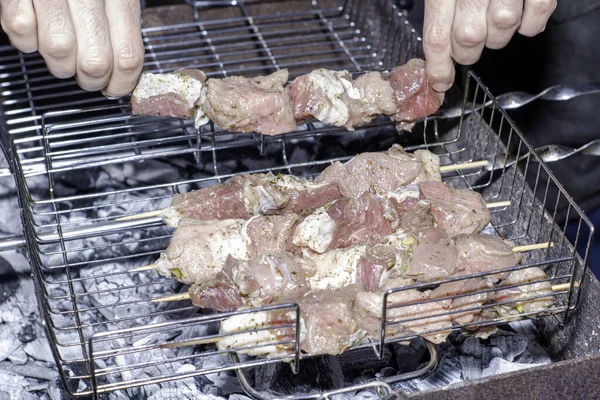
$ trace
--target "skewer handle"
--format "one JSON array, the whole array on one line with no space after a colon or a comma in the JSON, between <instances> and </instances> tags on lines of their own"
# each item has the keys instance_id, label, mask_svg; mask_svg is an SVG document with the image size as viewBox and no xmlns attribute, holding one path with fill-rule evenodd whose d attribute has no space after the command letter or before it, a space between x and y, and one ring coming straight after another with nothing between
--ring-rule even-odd
<instances>
[{"instance_id":1,"label":"skewer handle","mask_svg":"<svg viewBox=\"0 0 600 400\"><path fill-rule=\"evenodd\" d=\"M490 208L494 208L507 207L511 205L511 202L509 201L498 201L500 202L496 202L486 203L486 207L489 209Z\"/></svg>"},{"instance_id":2,"label":"skewer handle","mask_svg":"<svg viewBox=\"0 0 600 400\"><path fill-rule=\"evenodd\" d=\"M554 246L554 242L545 242L543 243L532 244L530 245L517 246L513 248L512 249L513 252L525 252L535 250L544 249L549 248Z\"/></svg>"}]
</instances>

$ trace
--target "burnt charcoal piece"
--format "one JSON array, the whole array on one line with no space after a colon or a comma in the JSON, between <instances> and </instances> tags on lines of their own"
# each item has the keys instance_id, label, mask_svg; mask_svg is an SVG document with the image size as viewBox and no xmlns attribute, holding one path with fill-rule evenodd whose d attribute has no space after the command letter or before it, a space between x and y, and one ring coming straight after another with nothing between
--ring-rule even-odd
<instances>
[{"instance_id":1,"label":"burnt charcoal piece","mask_svg":"<svg viewBox=\"0 0 600 400\"><path fill-rule=\"evenodd\" d=\"M289 365L284 363L275 363L260 367L255 370L255 387L257 390L270 392L274 394L287 395L291 394L308 393L317 390L324 391L337 389L343 386L344 379L342 370L339 362L336 357L326 356L320 356L300 360L300 372L296 376Z\"/></svg>"},{"instance_id":2,"label":"burnt charcoal piece","mask_svg":"<svg viewBox=\"0 0 600 400\"><path fill-rule=\"evenodd\" d=\"M12 266L5 259L0 257L0 303L2 303L8 299L8 298L12 297L19 287L19 285L16 273Z\"/></svg>"},{"instance_id":3,"label":"burnt charcoal piece","mask_svg":"<svg viewBox=\"0 0 600 400\"><path fill-rule=\"evenodd\" d=\"M28 343L34 341L37 337L37 336L33 327L31 324L26 324L28 325L23 326L21 330L17 335L18 339L23 343Z\"/></svg>"}]
</instances>

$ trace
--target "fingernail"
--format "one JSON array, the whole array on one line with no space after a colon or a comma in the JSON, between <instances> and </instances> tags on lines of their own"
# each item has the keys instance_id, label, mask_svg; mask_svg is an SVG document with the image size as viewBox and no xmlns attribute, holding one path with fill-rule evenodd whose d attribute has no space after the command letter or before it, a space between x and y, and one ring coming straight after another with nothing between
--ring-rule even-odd
<instances>
[{"instance_id":1,"label":"fingernail","mask_svg":"<svg viewBox=\"0 0 600 400\"><path fill-rule=\"evenodd\" d=\"M445 92L451 88L452 84L446 83L434 83L430 85L436 92L440 92L441 93Z\"/></svg>"},{"instance_id":2,"label":"fingernail","mask_svg":"<svg viewBox=\"0 0 600 400\"><path fill-rule=\"evenodd\" d=\"M122 97L114 96L113 96L109 94L104 90L101 90L101 94L109 100L117 100L121 98Z\"/></svg>"}]
</instances>

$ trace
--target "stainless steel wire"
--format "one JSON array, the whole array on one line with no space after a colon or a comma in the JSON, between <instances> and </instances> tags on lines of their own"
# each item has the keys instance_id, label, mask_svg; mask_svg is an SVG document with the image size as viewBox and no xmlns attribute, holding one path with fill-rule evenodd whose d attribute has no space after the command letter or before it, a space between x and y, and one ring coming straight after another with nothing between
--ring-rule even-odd
<instances>
[{"instance_id":1,"label":"stainless steel wire","mask_svg":"<svg viewBox=\"0 0 600 400\"><path fill-rule=\"evenodd\" d=\"M576 306L594 228L532 147L476 76L469 75L458 118L430 118L417 124L411 133L398 134L390 120L379 119L355 133L313 123L300 126L297 132L274 137L226 132L209 125L196 130L191 121L132 116L127 101L116 102L78 89L75 82L55 80L47 71L40 55L18 53L8 46L0 48L1 102L21 208L25 238L10 238L10 246L27 244L40 307L64 386L71 397L83 397L229 370L242 371L282 359L247 358L240 349L231 349L234 357L216 366L202 367L198 360L218 357L219 351L209 344L192 347L191 342L218 337L213 328L225 315L202 315L188 302L161 305L150 300L182 289L156 272L128 273L129 268L150 263L168 244L172 233L158 217L122 223L117 218L166 206L174 194L221 182L238 173L279 172L311 177L336 160L346 161L359 151L382 151L397 141L409 151L426 148L439 155L443 164L488 160L491 167L445 173L443 177L450 186L474 188L488 201L511 200L510 205L492 211L493 220L487 232L524 244L551 241L555 246L525 254L522 264L505 272L536 266L544 269L551 284L568 284L566 289L553 293L554 306L542 311L479 320L477 326L501 324L513 319L551 315L562 318ZM209 76L256 75L288 67L293 77L318 67L346 69L354 73L372 69L389 69L421 54L420 40L391 0L297 1L194 2L193 8L175 10L166 18L165 13L145 14L144 38L147 70L168 71L183 67L202 68ZM383 299L381 339L355 347L372 349L381 357L386 346L436 332L385 334L388 327L413 321L388 318L395 305L388 301L393 293L487 275L473 275L388 291ZM294 324L285 327L295 333L286 343L296 368L303 368L298 347L297 310ZM566 220L579 222L579 229L572 243L565 235ZM175 365L196 363L195 371L176 371ZM122 175L120 185L102 178L112 174ZM499 304L486 304L469 311L493 310ZM475 323L453 325L452 330L471 328ZM68 183L75 178L82 186L76 192ZM447 309L438 315L450 317L457 313ZM154 376L143 375L150 368ZM180 171L177 176L164 170Z\"/></svg>"}]
</instances>

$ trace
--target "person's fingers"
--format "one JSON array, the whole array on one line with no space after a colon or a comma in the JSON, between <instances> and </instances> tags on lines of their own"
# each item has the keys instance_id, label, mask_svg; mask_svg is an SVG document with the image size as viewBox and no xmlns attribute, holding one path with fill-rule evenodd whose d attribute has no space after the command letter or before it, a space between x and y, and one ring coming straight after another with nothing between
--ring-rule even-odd
<instances>
[{"instance_id":1,"label":"person's fingers","mask_svg":"<svg viewBox=\"0 0 600 400\"><path fill-rule=\"evenodd\" d=\"M140 4L139 0L105 0L106 12L109 23L110 35L113 52L114 64L110 81L104 92L107 96L114 97L121 97L128 94L133 90L142 70L144 58L144 48L141 34L140 15Z\"/></svg>"},{"instance_id":2,"label":"person's fingers","mask_svg":"<svg viewBox=\"0 0 600 400\"><path fill-rule=\"evenodd\" d=\"M113 57L108 24L103 0L67 0L77 39L77 54L76 75L78 83L83 89L93 91L102 89L108 84L113 65Z\"/></svg>"},{"instance_id":3,"label":"person's fingers","mask_svg":"<svg viewBox=\"0 0 600 400\"><path fill-rule=\"evenodd\" d=\"M475 63L480 57L486 42L487 34L487 11L490 0L457 0L453 24L452 25L452 56L455 61L464 65L470 65Z\"/></svg>"},{"instance_id":4,"label":"person's fingers","mask_svg":"<svg viewBox=\"0 0 600 400\"><path fill-rule=\"evenodd\" d=\"M486 47L493 49L499 49L505 47L510 41L515 32L520 25L523 11L523 0L491 0L488 8L487 21L487 34Z\"/></svg>"},{"instance_id":5,"label":"person's fingers","mask_svg":"<svg viewBox=\"0 0 600 400\"><path fill-rule=\"evenodd\" d=\"M35 52L37 49L37 24L35 12L33 6L32 0L0 0L0 24L14 47L25 53Z\"/></svg>"},{"instance_id":6,"label":"person's fingers","mask_svg":"<svg viewBox=\"0 0 600 400\"><path fill-rule=\"evenodd\" d=\"M77 48L77 42L74 29L69 10L66 0L34 0L34 6L37 18L38 30L38 50L43 57L50 72L55 76L59 78L68 78L74 76L76 72Z\"/></svg>"},{"instance_id":7,"label":"person's fingers","mask_svg":"<svg viewBox=\"0 0 600 400\"><path fill-rule=\"evenodd\" d=\"M450 88L454 80L454 67L451 52L451 31L455 7L455 0L425 0L424 26L423 29L423 46L427 64L426 65L427 72L432 88L438 92L444 92Z\"/></svg>"},{"instance_id":8,"label":"person's fingers","mask_svg":"<svg viewBox=\"0 0 600 400\"><path fill-rule=\"evenodd\" d=\"M548 20L555 9L557 5L557 0L525 0L523 15L521 23L518 32L525 36L534 36L544 31Z\"/></svg>"}]
</instances>

